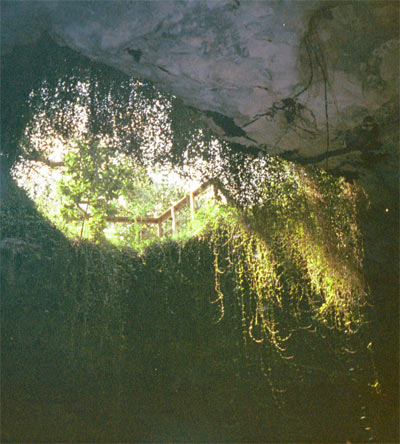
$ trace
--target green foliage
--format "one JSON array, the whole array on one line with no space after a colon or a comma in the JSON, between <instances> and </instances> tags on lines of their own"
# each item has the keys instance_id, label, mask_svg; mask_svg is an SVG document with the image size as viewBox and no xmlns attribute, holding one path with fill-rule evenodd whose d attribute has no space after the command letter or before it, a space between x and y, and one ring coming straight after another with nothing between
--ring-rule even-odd
<instances>
[{"instance_id":1,"label":"green foliage","mask_svg":"<svg viewBox=\"0 0 400 444\"><path fill-rule=\"evenodd\" d=\"M100 144L94 144L93 141L85 142L80 141L67 154L65 158L65 173L59 184L59 189L63 197L63 205L61 209L61 215L68 220L82 220L82 231L86 220L88 220L88 228L93 237L97 239L101 236L106 224L106 218L114 216L117 210L116 203L118 197L133 191L134 184L141 180L137 176L139 171L134 169L127 161L123 162L122 158L118 159L108 147Z\"/></svg>"},{"instance_id":2,"label":"green foliage","mask_svg":"<svg viewBox=\"0 0 400 444\"><path fill-rule=\"evenodd\" d=\"M356 328L363 319L359 309L366 301L367 290L362 276L362 265L363 251L357 220L358 209L362 201L362 195L356 187L321 171L297 166L275 158L254 159L243 172L241 180L236 183L228 181L227 177L221 176L220 183L230 198L239 208L243 208L243 216L252 233L257 234L271 252L277 255L276 261L284 267L292 264L309 280L313 292L320 302L315 302L319 308L313 314L321 320L340 329Z\"/></svg>"},{"instance_id":3,"label":"green foliage","mask_svg":"<svg viewBox=\"0 0 400 444\"><path fill-rule=\"evenodd\" d=\"M178 229L175 235L171 236L173 240L183 242L188 240L193 237L201 236L202 234L211 232L218 229L220 225L231 218L233 209L230 206L214 200L209 197L205 197L196 210L192 220L188 206L184 211L179 212L177 218Z\"/></svg>"},{"instance_id":4,"label":"green foliage","mask_svg":"<svg viewBox=\"0 0 400 444\"><path fill-rule=\"evenodd\" d=\"M134 164L130 158L123 154L117 154L107 146L91 141L76 141L65 157L65 168L62 178L58 184L59 191L62 197L61 216L68 222L70 227L80 221L80 232L79 237L85 236L97 240L104 239L104 229L110 226L112 219L118 216L128 216L132 222L113 229L114 241L119 244L123 241L127 245L131 245L136 241L141 228L134 220L139 216L145 216L156 208L160 209L170 204L172 199L182 195L182 191L176 187L154 182L143 167Z\"/></svg>"}]
</instances>

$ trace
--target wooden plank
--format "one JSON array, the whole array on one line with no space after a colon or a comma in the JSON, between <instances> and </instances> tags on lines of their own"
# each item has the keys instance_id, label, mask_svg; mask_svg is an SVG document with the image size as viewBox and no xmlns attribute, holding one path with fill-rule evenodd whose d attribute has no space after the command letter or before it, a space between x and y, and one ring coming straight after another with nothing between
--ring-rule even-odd
<instances>
[{"instance_id":1,"label":"wooden plank","mask_svg":"<svg viewBox=\"0 0 400 444\"><path fill-rule=\"evenodd\" d=\"M193 222L195 215L194 198L193 192L191 192L190 195L190 207L191 219Z\"/></svg>"},{"instance_id":2,"label":"wooden plank","mask_svg":"<svg viewBox=\"0 0 400 444\"><path fill-rule=\"evenodd\" d=\"M138 223L142 223L147 224L145 223L151 224L158 223L158 218L146 217L138 217L136 218L121 216L117 217L109 217L105 219L109 222L116 223L133 223L137 222ZM90 218L91 216L87 217Z\"/></svg>"},{"instance_id":3,"label":"wooden plank","mask_svg":"<svg viewBox=\"0 0 400 444\"><path fill-rule=\"evenodd\" d=\"M158 221L162 222L170 217L171 217L171 208L170 208L167 210L159 216L157 217Z\"/></svg>"},{"instance_id":4,"label":"wooden plank","mask_svg":"<svg viewBox=\"0 0 400 444\"><path fill-rule=\"evenodd\" d=\"M176 211L177 211L186 206L189 202L189 195L187 195L184 197L176 203L173 206L175 210Z\"/></svg>"},{"instance_id":5,"label":"wooden plank","mask_svg":"<svg viewBox=\"0 0 400 444\"><path fill-rule=\"evenodd\" d=\"M175 208L173 205L171 208L171 215L172 223L171 221L172 234L175 234L176 230L176 217Z\"/></svg>"},{"instance_id":6,"label":"wooden plank","mask_svg":"<svg viewBox=\"0 0 400 444\"><path fill-rule=\"evenodd\" d=\"M136 217L136 222L142 223L157 224L159 220L159 218L157 217L138 217L137 219Z\"/></svg>"},{"instance_id":7,"label":"wooden plank","mask_svg":"<svg viewBox=\"0 0 400 444\"><path fill-rule=\"evenodd\" d=\"M206 189L211 185L211 181L207 181L192 192L194 197L195 197L205 190Z\"/></svg>"}]
</instances>

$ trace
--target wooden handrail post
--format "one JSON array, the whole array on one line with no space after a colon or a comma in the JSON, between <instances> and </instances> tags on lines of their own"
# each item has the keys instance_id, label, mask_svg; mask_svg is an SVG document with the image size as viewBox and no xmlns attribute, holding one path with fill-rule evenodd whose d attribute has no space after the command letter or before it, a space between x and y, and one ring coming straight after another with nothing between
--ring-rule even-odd
<instances>
[{"instance_id":1,"label":"wooden handrail post","mask_svg":"<svg viewBox=\"0 0 400 444\"><path fill-rule=\"evenodd\" d=\"M211 184L212 188L213 196L216 201L219 201L218 188L214 185L216 184Z\"/></svg>"},{"instance_id":2,"label":"wooden handrail post","mask_svg":"<svg viewBox=\"0 0 400 444\"><path fill-rule=\"evenodd\" d=\"M172 234L174 235L176 231L176 222L175 207L173 206L171 206L171 211L172 227Z\"/></svg>"},{"instance_id":3,"label":"wooden handrail post","mask_svg":"<svg viewBox=\"0 0 400 444\"><path fill-rule=\"evenodd\" d=\"M190 192L190 198L189 196L190 202L190 206L191 220L193 221L195 217L195 213L194 200L194 196L193 192Z\"/></svg>"},{"instance_id":4,"label":"wooden handrail post","mask_svg":"<svg viewBox=\"0 0 400 444\"><path fill-rule=\"evenodd\" d=\"M162 222L160 219L157 224L157 235L158 237L162 237L163 236L162 227Z\"/></svg>"}]
</instances>

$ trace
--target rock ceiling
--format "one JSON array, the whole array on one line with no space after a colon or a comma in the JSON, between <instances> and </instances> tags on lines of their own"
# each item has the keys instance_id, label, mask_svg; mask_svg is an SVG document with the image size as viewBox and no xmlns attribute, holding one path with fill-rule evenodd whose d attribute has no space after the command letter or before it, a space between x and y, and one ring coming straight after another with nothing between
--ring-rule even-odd
<instances>
[{"instance_id":1,"label":"rock ceiling","mask_svg":"<svg viewBox=\"0 0 400 444\"><path fill-rule=\"evenodd\" d=\"M192 1L79 1L3 2L2 7L2 51L7 52L16 44L29 43L47 29L60 44L69 46L90 58L112 66L140 79L153 82L156 86L181 98L187 104L204 111L204 117L216 133L228 140L245 145L254 145L268 153L278 154L307 163L322 163L328 158L332 169L350 152L374 149L374 143L378 146L376 114L382 115L381 109L397 109L399 84L399 3L389 1L248 1L238 0Z\"/></svg>"}]
</instances>

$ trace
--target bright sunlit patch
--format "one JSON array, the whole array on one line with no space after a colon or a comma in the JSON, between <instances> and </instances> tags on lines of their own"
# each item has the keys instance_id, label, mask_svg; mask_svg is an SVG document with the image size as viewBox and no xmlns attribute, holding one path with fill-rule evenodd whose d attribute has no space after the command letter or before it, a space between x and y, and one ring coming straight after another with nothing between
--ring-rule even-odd
<instances>
[{"instance_id":1,"label":"bright sunlit patch","mask_svg":"<svg viewBox=\"0 0 400 444\"><path fill-rule=\"evenodd\" d=\"M40 211L48 217L61 229L70 225L72 236L88 235L87 223L78 222L80 216L99 211L87 203L96 193L89 194L82 188L81 197L74 197L82 202L72 201L66 205L66 198L60 190L66 190L65 185L71 182L75 173L67 172L71 165L67 166L65 161L71 152L79 153L78 144L90 142L89 120L87 104L90 88L88 81L78 81L76 87L79 93L75 103L67 110L73 122L73 137L67 140L57 133L51 121L46 119L45 113L41 111L36 114L27 128L21 149L24 154L21 161L15 165L12 173L19 186L25 189L30 197L35 201ZM184 194L198 187L201 182L192 172L193 163L188 160L182 172L193 179L183 179L179 173L170 169L167 164L156 167L149 166L157 163L153 160L165 151L171 149L173 143L165 136L171 129L167 113L169 105L156 98L145 106L137 100L143 100L135 96L135 103L140 105L128 126L118 129L129 132L138 126L143 141L140 149L147 165L147 178L137 184L137 191L123 191L108 202L109 210L113 209L112 214L131 217L161 214L174 202L179 200ZM94 165L90 159L81 158L80 162L90 161L79 175L87 174L87 168L94 168L89 177L96 177L104 173L104 180L119 181L119 172L113 177L106 178L107 170L111 168L117 171L120 166L133 167L132 159L112 148L110 152L111 156L104 153L105 146L114 147L114 136L104 135L96 141L104 159L101 164L93 157ZM130 238L133 224L126 226L110 223L101 230L107 238L121 240ZM68 205L75 205L78 212L74 217L68 208L68 221L62 219L61 214ZM39 94L45 101L49 96L48 85L44 82ZM139 86L147 86L146 82L132 81L130 83L133 92ZM106 196L97 185L100 194L95 196L98 202L107 201ZM61 82L54 95L56 99L65 85ZM127 183L137 180L133 170L132 175L126 178ZM77 177L74 183L82 187L84 183ZM33 91L29 99L36 100ZM149 188L149 179L154 185ZM169 192L171 198L166 198ZM117 125L114 118L113 125Z\"/></svg>"}]
</instances>

